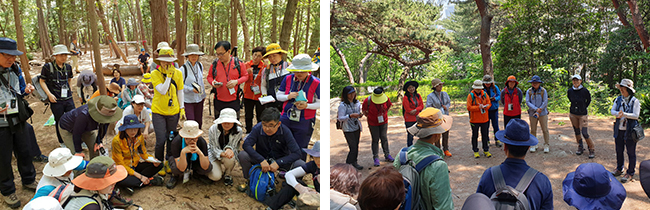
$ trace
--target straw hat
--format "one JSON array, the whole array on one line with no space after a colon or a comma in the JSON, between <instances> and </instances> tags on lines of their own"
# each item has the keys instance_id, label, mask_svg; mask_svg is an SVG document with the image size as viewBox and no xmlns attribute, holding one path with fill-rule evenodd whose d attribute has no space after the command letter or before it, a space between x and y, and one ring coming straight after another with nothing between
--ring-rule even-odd
<instances>
[{"instance_id":1,"label":"straw hat","mask_svg":"<svg viewBox=\"0 0 650 210\"><path fill-rule=\"evenodd\" d=\"M616 84L615 86L618 88L622 86L625 87L629 88L632 92L633 93L635 93L635 89L633 88L634 84L633 86L633 81L629 79L622 79L621 82Z\"/></svg>"},{"instance_id":2,"label":"straw hat","mask_svg":"<svg viewBox=\"0 0 650 210\"><path fill-rule=\"evenodd\" d=\"M88 164L85 173L75 178L72 182L74 185L83 189L94 191L99 191L126 178L128 174L124 166L120 165L116 165L112 158L105 156L99 156L92 159Z\"/></svg>"},{"instance_id":3,"label":"straw hat","mask_svg":"<svg viewBox=\"0 0 650 210\"><path fill-rule=\"evenodd\" d=\"M177 60L176 55L175 57L173 49L168 47L164 47L162 48L161 48L158 54L158 57L153 61L157 64L160 65L160 61L171 62L173 62Z\"/></svg>"},{"instance_id":4,"label":"straw hat","mask_svg":"<svg viewBox=\"0 0 650 210\"><path fill-rule=\"evenodd\" d=\"M220 111L220 114L218 119L214 120L214 124L220 124L225 122L230 123L235 123L241 126L241 121L240 123L237 119L237 113L234 109L230 108L225 108Z\"/></svg>"},{"instance_id":5,"label":"straw hat","mask_svg":"<svg viewBox=\"0 0 650 210\"><path fill-rule=\"evenodd\" d=\"M43 170L43 174L47 176L54 177L62 176L67 172L76 168L83 161L83 157L79 156L73 156L69 149L65 148L58 148L49 153L48 161Z\"/></svg>"},{"instance_id":6,"label":"straw hat","mask_svg":"<svg viewBox=\"0 0 650 210\"><path fill-rule=\"evenodd\" d=\"M179 132L179 135L184 138L197 138L203 134L203 132L200 128L199 130L199 125L196 121L192 120L189 120L185 121L182 128Z\"/></svg>"},{"instance_id":7,"label":"straw hat","mask_svg":"<svg viewBox=\"0 0 650 210\"><path fill-rule=\"evenodd\" d=\"M199 46L196 44L191 44L186 47L186 51L182 56L194 55L198 55L201 56L205 54L199 50Z\"/></svg>"},{"instance_id":8,"label":"straw hat","mask_svg":"<svg viewBox=\"0 0 650 210\"><path fill-rule=\"evenodd\" d=\"M309 72L318 70L319 66L311 61L312 60L310 56L306 54L299 54L294 57L291 65L287 67L287 71L292 72Z\"/></svg>"},{"instance_id":9,"label":"straw hat","mask_svg":"<svg viewBox=\"0 0 650 210\"><path fill-rule=\"evenodd\" d=\"M113 123L120 119L122 115L122 110L117 106L117 102L112 97L104 95L100 95L88 101L88 111L93 120L99 123Z\"/></svg>"},{"instance_id":10,"label":"straw hat","mask_svg":"<svg viewBox=\"0 0 650 210\"><path fill-rule=\"evenodd\" d=\"M434 134L440 134L445 132L449 130L453 122L453 118L447 115L443 115L440 110L432 107L428 107L421 112L416 116L417 122L416 124L408 128L407 131L411 134L420 138L425 138Z\"/></svg>"},{"instance_id":11,"label":"straw hat","mask_svg":"<svg viewBox=\"0 0 650 210\"><path fill-rule=\"evenodd\" d=\"M280 45L276 43L271 43L273 44L269 44L266 48L266 52L268 52L262 57L265 58L269 55L278 53L282 53L286 54L288 52L284 50L283 50Z\"/></svg>"},{"instance_id":12,"label":"straw hat","mask_svg":"<svg viewBox=\"0 0 650 210\"><path fill-rule=\"evenodd\" d=\"M484 89L483 84L484 83L480 80L475 80L473 83L473 84L472 88L475 89Z\"/></svg>"},{"instance_id":13,"label":"straw hat","mask_svg":"<svg viewBox=\"0 0 650 210\"><path fill-rule=\"evenodd\" d=\"M121 87L116 83L111 83L108 85L108 89L112 92L116 93L120 93L121 91Z\"/></svg>"},{"instance_id":14,"label":"straw hat","mask_svg":"<svg viewBox=\"0 0 650 210\"><path fill-rule=\"evenodd\" d=\"M68 49L65 45L57 45L53 47L53 52L52 56L54 56L62 54L70 55L71 54Z\"/></svg>"},{"instance_id":15,"label":"straw hat","mask_svg":"<svg viewBox=\"0 0 650 210\"><path fill-rule=\"evenodd\" d=\"M381 87L379 87L375 89L374 88L373 95L371 95L371 101L376 104L382 104L387 102L388 101L388 97L383 93L383 88Z\"/></svg>"}]
</instances>

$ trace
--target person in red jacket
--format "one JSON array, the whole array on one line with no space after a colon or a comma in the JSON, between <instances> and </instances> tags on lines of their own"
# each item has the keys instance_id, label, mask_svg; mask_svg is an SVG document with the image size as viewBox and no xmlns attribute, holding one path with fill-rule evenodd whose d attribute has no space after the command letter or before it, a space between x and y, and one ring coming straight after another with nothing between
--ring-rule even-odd
<instances>
[{"instance_id":1,"label":"person in red jacket","mask_svg":"<svg viewBox=\"0 0 650 210\"><path fill-rule=\"evenodd\" d=\"M504 109L503 113L504 117L504 128L510 120L516 118L521 119L521 107L523 96L522 90L517 87L518 83L514 75L510 75L505 84L506 87L502 90L501 95L501 103L504 104Z\"/></svg>"},{"instance_id":2,"label":"person in red jacket","mask_svg":"<svg viewBox=\"0 0 650 210\"><path fill-rule=\"evenodd\" d=\"M214 102L215 119L219 118L220 111L225 108L233 108L238 114L241 107L239 98L237 95L239 85L248 81L249 74L248 76L249 65L243 62L231 55L231 44L227 41L220 41L215 45L214 49L217 56L216 65L211 65L209 70L207 79L208 83L216 89L216 94Z\"/></svg>"},{"instance_id":3,"label":"person in red jacket","mask_svg":"<svg viewBox=\"0 0 650 210\"><path fill-rule=\"evenodd\" d=\"M406 130L412 126L416 123L416 116L424 109L424 104L421 96L417 93L417 89L419 85L416 81L408 81L404 86L403 90L405 94L402 101L403 103L403 108L402 110L405 122ZM411 146L413 143L413 136L407 131L407 146Z\"/></svg>"},{"instance_id":4,"label":"person in red jacket","mask_svg":"<svg viewBox=\"0 0 650 210\"><path fill-rule=\"evenodd\" d=\"M257 123L261 122L261 114L263 109L262 105L258 99L262 96L261 91L261 84L262 70L266 68L266 65L262 62L262 58L266 51L265 47L259 46L252 50L253 59L246 64L252 68L248 68L248 73L249 77L245 84L244 89L244 99L245 113L246 133L250 133L250 132L255 124L253 124L253 114L255 109L255 114L257 121Z\"/></svg>"},{"instance_id":5,"label":"person in red jacket","mask_svg":"<svg viewBox=\"0 0 650 210\"><path fill-rule=\"evenodd\" d=\"M483 153L488 158L492 156L489 150L488 142L489 140L488 132L489 122L489 116L488 111L491 106L491 102L489 97L486 92L483 91L483 84L481 80L475 80L472 87L473 89L467 97L467 110L469 111L471 127L472 131L472 149L474 153L475 159L480 157L478 150L478 132L480 128L481 133Z\"/></svg>"},{"instance_id":6,"label":"person in red jacket","mask_svg":"<svg viewBox=\"0 0 650 210\"><path fill-rule=\"evenodd\" d=\"M387 162L393 162L394 158L390 154L389 149L389 145L387 137L387 129L388 125L387 120L387 113L392 104L389 98L385 95L382 87L379 87L374 90L372 95L364 100L362 108L362 113L366 116L371 134L372 142L371 146L374 160L374 166L379 166L378 152L379 140L381 139L382 148Z\"/></svg>"}]
</instances>

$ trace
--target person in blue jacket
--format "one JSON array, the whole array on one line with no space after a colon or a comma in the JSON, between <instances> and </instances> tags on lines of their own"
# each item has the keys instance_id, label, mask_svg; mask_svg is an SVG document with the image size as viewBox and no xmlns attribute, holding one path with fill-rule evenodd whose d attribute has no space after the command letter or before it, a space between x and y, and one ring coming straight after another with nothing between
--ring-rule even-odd
<instances>
[{"instance_id":1,"label":"person in blue jacket","mask_svg":"<svg viewBox=\"0 0 650 210\"><path fill-rule=\"evenodd\" d=\"M491 106L488 111L489 117L489 121L491 122L494 134L499 131L498 116L499 102L501 98L500 97L501 92L497 85L494 82L492 76L488 75L484 75L483 80L484 91L488 94L491 102ZM502 146L502 142L495 138L495 144L498 148Z\"/></svg>"}]
</instances>

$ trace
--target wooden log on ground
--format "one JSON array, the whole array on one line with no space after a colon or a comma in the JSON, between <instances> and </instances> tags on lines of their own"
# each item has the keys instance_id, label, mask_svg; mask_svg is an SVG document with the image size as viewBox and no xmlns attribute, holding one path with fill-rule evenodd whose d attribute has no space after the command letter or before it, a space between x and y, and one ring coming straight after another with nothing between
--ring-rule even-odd
<instances>
[{"instance_id":1,"label":"wooden log on ground","mask_svg":"<svg viewBox=\"0 0 650 210\"><path fill-rule=\"evenodd\" d=\"M102 73L107 76L113 76L112 71L116 68L120 70L123 76L143 75L142 74L138 65L128 65L112 64L108 64L102 67Z\"/></svg>"}]
</instances>

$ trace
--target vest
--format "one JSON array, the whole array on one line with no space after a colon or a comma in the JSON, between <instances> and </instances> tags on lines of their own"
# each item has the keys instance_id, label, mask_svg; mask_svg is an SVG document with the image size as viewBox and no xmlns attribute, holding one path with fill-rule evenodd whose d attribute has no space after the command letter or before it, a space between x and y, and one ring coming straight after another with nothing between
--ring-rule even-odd
<instances>
[{"instance_id":1,"label":"vest","mask_svg":"<svg viewBox=\"0 0 650 210\"><path fill-rule=\"evenodd\" d=\"M508 94L508 90L506 88L505 92L506 91L504 95L501 97L504 97L504 110L503 114L507 116L516 116L521 114L521 105L519 102L520 100L518 94L518 90L519 89L515 88L512 94ZM509 104L513 104L512 106L512 110L508 110Z\"/></svg>"},{"instance_id":2,"label":"vest","mask_svg":"<svg viewBox=\"0 0 650 210\"><path fill-rule=\"evenodd\" d=\"M310 74L306 81L306 83L311 83L307 90L306 92L305 90L307 101L307 103L313 103L316 90L319 87L320 81ZM289 94L291 91L291 89L295 75L296 74L290 74L285 77L285 94ZM304 118L308 120L314 118L316 113L316 110L309 109L305 109L303 110L304 114ZM284 106L282 115L286 114L285 113L286 108L289 103L290 100L284 101L283 108ZM305 88L305 87L301 88L304 92Z\"/></svg>"}]
</instances>

